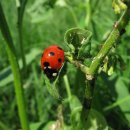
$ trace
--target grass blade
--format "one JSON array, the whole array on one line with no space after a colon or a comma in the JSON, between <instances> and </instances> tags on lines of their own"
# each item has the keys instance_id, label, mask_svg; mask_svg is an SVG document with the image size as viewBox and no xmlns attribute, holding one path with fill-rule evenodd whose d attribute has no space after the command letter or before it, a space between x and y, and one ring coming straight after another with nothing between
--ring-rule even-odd
<instances>
[{"instance_id":1,"label":"grass blade","mask_svg":"<svg viewBox=\"0 0 130 130\"><path fill-rule=\"evenodd\" d=\"M21 51L22 60L23 66L23 70L26 70L26 60L24 52L23 42L23 38L22 27L23 29L22 25L23 21L23 17L25 9L25 8L27 1L28 0L16 0L16 4L18 13L18 20L17 21L18 29L19 43Z\"/></svg>"},{"instance_id":2,"label":"grass blade","mask_svg":"<svg viewBox=\"0 0 130 130\"><path fill-rule=\"evenodd\" d=\"M8 54L8 58L10 62L13 75L14 79L14 83L16 96L17 101L18 109L20 120L22 127L23 130L29 130L29 126L27 116L26 114L25 103L23 91L22 84L22 79L20 73L20 71L17 58L16 55L14 46L12 36L11 38L11 34L9 30L8 25L6 21L4 13L2 7L1 2L0 5L0 26L3 36L6 41L6 45L5 43L7 54Z\"/></svg>"}]
</instances>

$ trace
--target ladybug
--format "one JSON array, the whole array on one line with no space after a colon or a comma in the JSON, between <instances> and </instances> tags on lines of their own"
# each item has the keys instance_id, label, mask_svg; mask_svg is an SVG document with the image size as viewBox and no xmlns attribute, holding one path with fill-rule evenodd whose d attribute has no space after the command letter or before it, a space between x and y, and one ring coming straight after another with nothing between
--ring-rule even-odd
<instances>
[{"instance_id":1,"label":"ladybug","mask_svg":"<svg viewBox=\"0 0 130 130\"><path fill-rule=\"evenodd\" d=\"M41 68L49 79L54 80L57 76L59 71L63 65L64 63L64 52L62 48L56 45L52 45L50 46L44 50L44 51L41 58Z\"/></svg>"}]
</instances>

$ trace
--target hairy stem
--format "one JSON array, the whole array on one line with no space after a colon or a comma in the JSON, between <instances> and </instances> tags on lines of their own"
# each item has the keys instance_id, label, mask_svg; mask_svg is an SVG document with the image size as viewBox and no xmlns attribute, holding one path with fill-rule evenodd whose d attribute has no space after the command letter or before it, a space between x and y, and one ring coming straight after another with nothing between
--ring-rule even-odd
<instances>
[{"instance_id":1,"label":"hairy stem","mask_svg":"<svg viewBox=\"0 0 130 130\"><path fill-rule=\"evenodd\" d=\"M129 19L128 16L130 15L129 12L129 8L127 9L123 12L121 16L114 26L112 31L99 52L94 58L92 62L88 71L86 71L86 78L89 79L88 83L86 87L85 96L83 104L83 106L81 114L81 118L83 125L84 129L86 129L87 128L86 123L86 122L88 118L89 112L91 108L92 101L94 89L95 76L99 67L103 61L105 57L108 53L112 47L114 45L121 35L122 30L125 28L128 23Z\"/></svg>"},{"instance_id":2,"label":"hairy stem","mask_svg":"<svg viewBox=\"0 0 130 130\"><path fill-rule=\"evenodd\" d=\"M104 58L107 54L111 48L115 43L119 36L119 32L117 28L114 28L109 37L108 38L99 52L95 58L94 56L94 58L90 66L90 67L89 71L91 75L94 75L97 71L97 70L101 64Z\"/></svg>"},{"instance_id":3,"label":"hairy stem","mask_svg":"<svg viewBox=\"0 0 130 130\"><path fill-rule=\"evenodd\" d=\"M103 61L105 57L108 53L110 50L114 45L119 38L122 30L123 29L125 28L128 22L128 15L129 17L128 13L129 11L128 9L124 11L119 19L115 24L112 31L111 32L109 36L102 47L98 54L94 57L89 69L87 76L88 74L89 76L89 80L91 76L91 80L97 72L97 71L99 67Z\"/></svg>"}]
</instances>

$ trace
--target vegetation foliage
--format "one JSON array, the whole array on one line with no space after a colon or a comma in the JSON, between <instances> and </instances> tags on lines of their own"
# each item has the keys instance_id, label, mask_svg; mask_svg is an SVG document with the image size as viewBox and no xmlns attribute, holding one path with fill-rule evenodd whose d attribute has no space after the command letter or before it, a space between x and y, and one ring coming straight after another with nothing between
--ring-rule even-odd
<instances>
[{"instance_id":1,"label":"vegetation foliage","mask_svg":"<svg viewBox=\"0 0 130 130\"><path fill-rule=\"evenodd\" d=\"M17 130L22 128L24 130L92 130L130 130L130 56L130 46L129 42L130 38L130 31L129 16L125 14L126 5L120 0L72 0L19 0L0 0L0 26L1 30L0 37L0 95L1 98L0 103L0 130ZM52 85L40 69L40 60L43 50L51 44L56 44L62 47L66 53L66 61L62 69L58 78ZM98 56L98 52L103 48L103 44L109 41L110 32L111 33L114 37L110 49L103 57L101 63L99 60L96 67L91 64L94 57ZM91 95L92 97L92 104L90 103L91 111L84 111L84 100L87 96L87 101L91 101ZM90 79L94 82L93 77L96 79L94 87L91 91L91 81L86 83L86 75L87 73L87 80ZM116 28L116 22L118 19L120 24L119 28ZM130 0L125 0L128 4L128 8L130 8ZM122 23L124 17L126 22ZM112 34L112 29L116 32Z\"/></svg>"}]
</instances>

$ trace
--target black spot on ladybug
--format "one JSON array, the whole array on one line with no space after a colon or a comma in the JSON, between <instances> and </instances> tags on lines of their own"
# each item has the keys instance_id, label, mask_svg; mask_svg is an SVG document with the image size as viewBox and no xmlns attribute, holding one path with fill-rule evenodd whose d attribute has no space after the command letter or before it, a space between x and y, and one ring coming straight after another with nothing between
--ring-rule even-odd
<instances>
[{"instance_id":1,"label":"black spot on ladybug","mask_svg":"<svg viewBox=\"0 0 130 130\"><path fill-rule=\"evenodd\" d=\"M62 48L58 47L56 47L60 50L64 50Z\"/></svg>"},{"instance_id":2,"label":"black spot on ladybug","mask_svg":"<svg viewBox=\"0 0 130 130\"><path fill-rule=\"evenodd\" d=\"M58 62L60 62L61 64L62 60L61 57L60 59L59 57Z\"/></svg>"},{"instance_id":3,"label":"black spot on ladybug","mask_svg":"<svg viewBox=\"0 0 130 130\"><path fill-rule=\"evenodd\" d=\"M49 62L44 62L43 65L47 67L50 65Z\"/></svg>"},{"instance_id":4,"label":"black spot on ladybug","mask_svg":"<svg viewBox=\"0 0 130 130\"><path fill-rule=\"evenodd\" d=\"M50 56L54 56L56 54L54 52L50 52L49 55Z\"/></svg>"}]
</instances>

